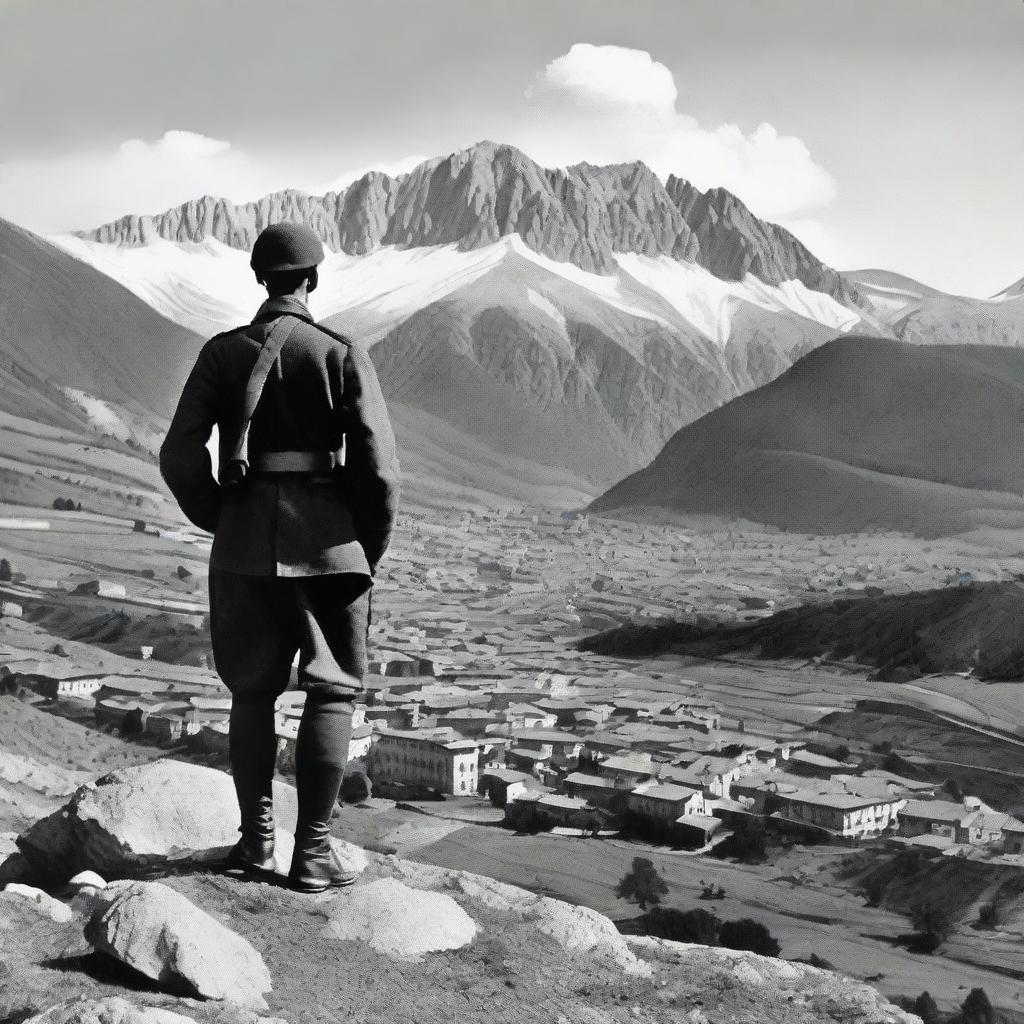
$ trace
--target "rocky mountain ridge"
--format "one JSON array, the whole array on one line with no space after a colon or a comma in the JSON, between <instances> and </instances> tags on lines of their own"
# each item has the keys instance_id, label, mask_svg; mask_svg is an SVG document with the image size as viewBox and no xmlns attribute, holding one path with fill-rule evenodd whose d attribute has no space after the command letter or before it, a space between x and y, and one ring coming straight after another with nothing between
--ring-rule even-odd
<instances>
[{"instance_id":1,"label":"rocky mountain ridge","mask_svg":"<svg viewBox=\"0 0 1024 1024\"><path fill-rule=\"evenodd\" d=\"M339 842L339 856L361 876L351 888L312 897L295 894L267 879L229 879L202 866L233 841L234 795L229 776L213 769L165 761L118 771L80 788L65 810L37 823L19 842L23 852L0 865L0 933L19 932L21 943L4 945L0 954L0 1018L42 1024L255 1024L268 1021L319 1024L345 1019L360 1024L466 1021L506 1023L539 1020L579 1024L827 1024L921 1024L868 985L809 965L724 949L621 934L604 915L481 876L376 854ZM78 857L57 879L53 854L74 842ZM50 891L36 888L38 865ZM90 860L95 866L69 875Z\"/></svg>"},{"instance_id":2,"label":"rocky mountain ridge","mask_svg":"<svg viewBox=\"0 0 1024 1024\"><path fill-rule=\"evenodd\" d=\"M370 171L342 192L315 196L287 189L244 204L205 195L157 215L129 214L80 236L105 243L142 246L156 237L182 242L212 237L234 248L249 250L262 227L284 218L307 222L332 250L361 256L388 245L407 247L456 244L463 249L476 248L517 233L530 248L551 258L600 274L616 270L614 254L627 252L692 262L725 280L741 280L749 273L768 285L796 280L851 307L863 306L855 286L819 260L786 229L758 219L734 194L720 188L702 192L683 178L670 175L664 185L643 162L599 167L584 163L561 169L544 169L515 147L485 141L459 152L426 161L410 172L396 177Z\"/></svg>"}]
</instances>

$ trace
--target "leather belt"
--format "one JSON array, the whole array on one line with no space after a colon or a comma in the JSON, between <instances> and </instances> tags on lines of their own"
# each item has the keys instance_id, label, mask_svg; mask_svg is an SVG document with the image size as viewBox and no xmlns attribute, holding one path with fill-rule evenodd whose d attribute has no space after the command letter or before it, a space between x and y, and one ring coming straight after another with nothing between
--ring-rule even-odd
<instances>
[{"instance_id":1,"label":"leather belt","mask_svg":"<svg viewBox=\"0 0 1024 1024\"><path fill-rule=\"evenodd\" d=\"M343 464L341 452L285 451L271 451L257 454L252 457L252 470L256 472L269 473L328 473Z\"/></svg>"}]
</instances>

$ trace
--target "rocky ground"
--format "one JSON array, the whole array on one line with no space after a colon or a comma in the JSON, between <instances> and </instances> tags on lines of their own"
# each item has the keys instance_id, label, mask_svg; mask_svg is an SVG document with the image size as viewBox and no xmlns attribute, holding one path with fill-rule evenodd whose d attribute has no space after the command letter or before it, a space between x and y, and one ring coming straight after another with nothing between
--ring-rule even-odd
<instances>
[{"instance_id":1,"label":"rocky ground","mask_svg":"<svg viewBox=\"0 0 1024 1024\"><path fill-rule=\"evenodd\" d=\"M616 1022L735 1024L842 1021L854 1024L916 1022L869 986L806 965L721 949L623 935L601 914L476 875L373 854L338 841L336 856L362 873L352 888L313 897L292 893L274 880L238 880L209 871L209 860L234 840L231 780L216 769L165 761L123 768L79 789L63 809L36 822L18 838L19 851L2 866L11 882L0 896L0 1020L7 1022L138 1024L254 1024L269 1017L298 1022L386 1024L462 1021L610 1024ZM287 861L286 834L294 815L293 793L279 790L280 867Z\"/></svg>"}]
</instances>

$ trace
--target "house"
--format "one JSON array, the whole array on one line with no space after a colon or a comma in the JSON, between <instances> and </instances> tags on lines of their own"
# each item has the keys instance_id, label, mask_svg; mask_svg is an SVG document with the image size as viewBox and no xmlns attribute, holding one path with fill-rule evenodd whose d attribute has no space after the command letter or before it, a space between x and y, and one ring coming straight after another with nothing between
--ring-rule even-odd
<instances>
[{"instance_id":1,"label":"house","mask_svg":"<svg viewBox=\"0 0 1024 1024\"><path fill-rule=\"evenodd\" d=\"M906 837L925 835L942 836L957 844L970 842L970 821L984 806L977 798L968 796L960 803L942 800L908 800L900 813L900 835Z\"/></svg>"},{"instance_id":2,"label":"house","mask_svg":"<svg viewBox=\"0 0 1024 1024\"><path fill-rule=\"evenodd\" d=\"M466 739L450 740L417 732L381 729L370 749L368 760L368 773L373 781L404 786L422 787L453 795L469 795L477 791L479 747L477 741Z\"/></svg>"},{"instance_id":3,"label":"house","mask_svg":"<svg viewBox=\"0 0 1024 1024\"><path fill-rule=\"evenodd\" d=\"M556 716L552 713L544 711L534 705L527 703L517 702L508 705L504 715L504 720L509 726L521 729L553 728L557 721Z\"/></svg>"},{"instance_id":4,"label":"house","mask_svg":"<svg viewBox=\"0 0 1024 1024\"><path fill-rule=\"evenodd\" d=\"M480 772L479 792L488 798L495 807L505 807L508 803L516 800L537 784L536 780L527 773L509 769L488 769Z\"/></svg>"},{"instance_id":5,"label":"house","mask_svg":"<svg viewBox=\"0 0 1024 1024\"><path fill-rule=\"evenodd\" d=\"M653 780L656 775L656 769L649 755L628 754L630 755L612 755L597 761L597 768L600 776L613 780L617 786L631 789L641 783Z\"/></svg>"},{"instance_id":6,"label":"house","mask_svg":"<svg viewBox=\"0 0 1024 1024\"><path fill-rule=\"evenodd\" d=\"M897 828L897 815L905 802L902 798L881 799L836 793L817 793L807 790L799 790L795 792L775 794L773 801L777 807L771 817L823 830L837 837L856 838L875 838L887 830Z\"/></svg>"},{"instance_id":7,"label":"house","mask_svg":"<svg viewBox=\"0 0 1024 1024\"><path fill-rule=\"evenodd\" d=\"M702 791L699 787L692 787L668 783L651 782L636 787L627 796L627 808L636 815L662 825L670 825L681 815L704 813L705 803Z\"/></svg>"},{"instance_id":8,"label":"house","mask_svg":"<svg viewBox=\"0 0 1024 1024\"><path fill-rule=\"evenodd\" d=\"M546 749L550 751L549 756L554 764L564 764L578 759L582 746L582 740L572 733L555 729L522 729L513 731L512 738L517 748L540 750Z\"/></svg>"},{"instance_id":9,"label":"house","mask_svg":"<svg viewBox=\"0 0 1024 1024\"><path fill-rule=\"evenodd\" d=\"M721 818L705 814L685 814L676 819L674 826L674 831L682 843L689 847L704 847L724 824Z\"/></svg>"},{"instance_id":10,"label":"house","mask_svg":"<svg viewBox=\"0 0 1024 1024\"><path fill-rule=\"evenodd\" d=\"M64 697L83 697L95 695L102 686L101 678L94 676L80 676L82 677L50 678L40 679L33 687L40 695L51 698Z\"/></svg>"},{"instance_id":11,"label":"house","mask_svg":"<svg viewBox=\"0 0 1024 1024\"><path fill-rule=\"evenodd\" d=\"M609 807L619 797L627 792L625 788L617 784L613 779L580 771L571 773L562 780L562 786L565 791L566 795L586 800L594 806Z\"/></svg>"},{"instance_id":12,"label":"house","mask_svg":"<svg viewBox=\"0 0 1024 1024\"><path fill-rule=\"evenodd\" d=\"M549 794L541 797L535 804L536 821L541 828L586 828L594 815L594 809L586 800L555 794Z\"/></svg>"},{"instance_id":13,"label":"house","mask_svg":"<svg viewBox=\"0 0 1024 1024\"><path fill-rule=\"evenodd\" d=\"M500 713L490 711L480 708L464 707L449 712L439 717L439 722L454 729L465 737L481 737L487 734L487 727L500 723L501 719Z\"/></svg>"},{"instance_id":14,"label":"house","mask_svg":"<svg viewBox=\"0 0 1024 1024\"><path fill-rule=\"evenodd\" d=\"M1009 815L1002 827L1003 841L1002 852L1010 854L1024 854L1024 823Z\"/></svg>"}]
</instances>

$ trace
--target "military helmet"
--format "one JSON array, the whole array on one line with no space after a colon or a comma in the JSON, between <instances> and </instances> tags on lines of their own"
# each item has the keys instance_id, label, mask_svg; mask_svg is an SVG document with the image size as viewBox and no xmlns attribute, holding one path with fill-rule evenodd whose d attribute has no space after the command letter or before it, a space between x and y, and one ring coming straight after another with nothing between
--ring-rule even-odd
<instances>
[{"instance_id":1,"label":"military helmet","mask_svg":"<svg viewBox=\"0 0 1024 1024\"><path fill-rule=\"evenodd\" d=\"M269 273L304 269L318 265L325 257L323 245L314 231L305 224L285 221L269 225L258 236L253 246L250 265L257 275Z\"/></svg>"}]
</instances>

